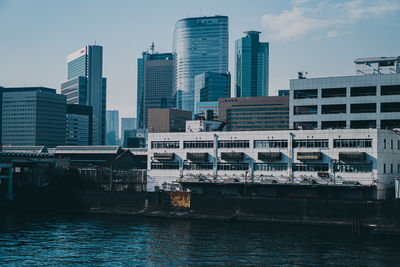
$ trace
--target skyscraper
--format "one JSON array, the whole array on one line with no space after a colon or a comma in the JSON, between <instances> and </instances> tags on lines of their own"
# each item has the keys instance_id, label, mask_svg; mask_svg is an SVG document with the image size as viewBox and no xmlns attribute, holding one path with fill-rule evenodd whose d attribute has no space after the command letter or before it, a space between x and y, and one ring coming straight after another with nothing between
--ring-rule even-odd
<instances>
[{"instance_id":1,"label":"skyscraper","mask_svg":"<svg viewBox=\"0 0 400 267\"><path fill-rule=\"evenodd\" d=\"M161 53L163 54L143 52L142 54L142 58L138 58L138 67L137 90L137 128L143 129L143 128L147 129L148 110L156 108L169 108L173 107L172 96L172 80L173 68L172 53ZM154 49L154 45L152 45L152 50Z\"/></svg>"},{"instance_id":2,"label":"skyscraper","mask_svg":"<svg viewBox=\"0 0 400 267\"><path fill-rule=\"evenodd\" d=\"M256 31L243 32L247 35L235 41L236 82L236 97L245 97L268 96L269 82L269 43L265 42L259 42L259 36L260 32Z\"/></svg>"},{"instance_id":3,"label":"skyscraper","mask_svg":"<svg viewBox=\"0 0 400 267\"><path fill-rule=\"evenodd\" d=\"M67 96L67 104L78 104L92 106L93 108L93 145L104 145L105 143L106 126L105 122L106 98L106 78L102 78L102 57L103 49L101 46L93 45L89 45L70 54L67 58L67 81L61 85L61 93Z\"/></svg>"},{"instance_id":4,"label":"skyscraper","mask_svg":"<svg viewBox=\"0 0 400 267\"><path fill-rule=\"evenodd\" d=\"M119 137L119 111L117 110L107 110L106 113L106 141L107 145L115 145L117 144L117 140Z\"/></svg>"},{"instance_id":5,"label":"skyscraper","mask_svg":"<svg viewBox=\"0 0 400 267\"><path fill-rule=\"evenodd\" d=\"M124 132L127 130L132 130L136 129L136 118L121 118L121 143L124 142Z\"/></svg>"},{"instance_id":6,"label":"skyscraper","mask_svg":"<svg viewBox=\"0 0 400 267\"><path fill-rule=\"evenodd\" d=\"M174 29L173 44L174 66L174 78L173 85L174 89L173 96L175 100L175 108L183 110L188 110L194 112L194 76L208 71L220 73L226 73L228 70L228 16L213 16L211 17L199 17L180 19L176 24Z\"/></svg>"}]
</instances>

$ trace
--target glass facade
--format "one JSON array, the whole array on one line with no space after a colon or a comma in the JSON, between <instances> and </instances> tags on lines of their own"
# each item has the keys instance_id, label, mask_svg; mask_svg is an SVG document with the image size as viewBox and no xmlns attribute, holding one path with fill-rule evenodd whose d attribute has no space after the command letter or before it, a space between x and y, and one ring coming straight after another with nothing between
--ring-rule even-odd
<instances>
[{"instance_id":1,"label":"glass facade","mask_svg":"<svg viewBox=\"0 0 400 267\"><path fill-rule=\"evenodd\" d=\"M212 17L206 17L188 18L180 20L176 23L174 30L173 46L174 66L174 78L173 83L174 93L173 97L176 102L176 109L188 110L194 112L195 106L194 98L195 84L194 79L196 75L209 71L219 73L228 73L228 17L224 16L214 16Z\"/></svg>"},{"instance_id":2,"label":"glass facade","mask_svg":"<svg viewBox=\"0 0 400 267\"><path fill-rule=\"evenodd\" d=\"M247 36L237 40L236 39L235 46L236 72L236 97L268 96L269 78L269 43L265 42L259 42L259 36L260 32L254 31L245 32Z\"/></svg>"},{"instance_id":3,"label":"glass facade","mask_svg":"<svg viewBox=\"0 0 400 267\"><path fill-rule=\"evenodd\" d=\"M80 76L85 77L87 76L87 67L86 69L87 61L87 55L85 54L69 62L68 63L68 70L67 79L70 80L76 78Z\"/></svg>"}]
</instances>

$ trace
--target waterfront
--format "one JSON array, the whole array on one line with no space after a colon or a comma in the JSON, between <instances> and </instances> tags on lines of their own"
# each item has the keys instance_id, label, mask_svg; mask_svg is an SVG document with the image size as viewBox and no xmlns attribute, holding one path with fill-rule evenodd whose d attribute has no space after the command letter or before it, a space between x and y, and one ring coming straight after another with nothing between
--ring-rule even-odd
<instances>
[{"instance_id":1,"label":"waterfront","mask_svg":"<svg viewBox=\"0 0 400 267\"><path fill-rule=\"evenodd\" d=\"M102 216L40 215L3 214L0 218L0 265L78 265L85 264L101 266L147 265L161 265L165 266L199 264L222 265L295 265L299 264L312 265L356 265L383 266L400 264L398 239L381 239L367 235L360 237L353 234L347 229L271 225L269 224L210 221L171 220L167 219L147 219L129 216L120 216L106 215Z\"/></svg>"}]
</instances>

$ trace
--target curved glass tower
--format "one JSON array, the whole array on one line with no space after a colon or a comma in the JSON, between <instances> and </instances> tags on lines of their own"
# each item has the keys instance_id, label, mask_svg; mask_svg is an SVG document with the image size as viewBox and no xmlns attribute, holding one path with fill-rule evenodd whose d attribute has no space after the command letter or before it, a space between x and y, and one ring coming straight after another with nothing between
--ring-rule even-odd
<instances>
[{"instance_id":1,"label":"curved glass tower","mask_svg":"<svg viewBox=\"0 0 400 267\"><path fill-rule=\"evenodd\" d=\"M210 71L210 72L225 73L228 71L228 16L213 16L211 17L201 17L187 18L177 21L174 29L173 44L174 68L174 79L173 84L176 107L178 109L188 110L194 112L194 79L195 75Z\"/></svg>"}]
</instances>

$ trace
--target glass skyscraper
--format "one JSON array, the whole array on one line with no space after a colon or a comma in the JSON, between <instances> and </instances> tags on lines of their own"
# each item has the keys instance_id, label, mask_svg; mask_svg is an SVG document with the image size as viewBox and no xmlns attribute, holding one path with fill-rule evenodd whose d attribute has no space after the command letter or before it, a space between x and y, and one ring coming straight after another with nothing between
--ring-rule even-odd
<instances>
[{"instance_id":1,"label":"glass skyscraper","mask_svg":"<svg viewBox=\"0 0 400 267\"><path fill-rule=\"evenodd\" d=\"M137 129L147 129L148 123L148 110L158 108L170 108L174 106L172 95L173 64L172 55L171 53L153 53L143 52L142 57L138 59L137 94Z\"/></svg>"},{"instance_id":2,"label":"glass skyscraper","mask_svg":"<svg viewBox=\"0 0 400 267\"><path fill-rule=\"evenodd\" d=\"M67 104L76 104L92 106L93 110L93 120L92 143L95 145L105 145L106 129L106 78L102 78L102 67L103 47L96 45L89 45L78 50L71 54L67 58L67 81L61 85L61 93L67 96Z\"/></svg>"},{"instance_id":3,"label":"glass skyscraper","mask_svg":"<svg viewBox=\"0 0 400 267\"><path fill-rule=\"evenodd\" d=\"M268 96L269 84L269 42L259 42L259 36L260 32L256 31L245 32L246 36L236 40L235 45L236 80L236 97L245 97Z\"/></svg>"},{"instance_id":4,"label":"glass skyscraper","mask_svg":"<svg viewBox=\"0 0 400 267\"><path fill-rule=\"evenodd\" d=\"M107 110L106 113L106 144L109 145L116 145L119 137L119 111L117 110Z\"/></svg>"},{"instance_id":5,"label":"glass skyscraper","mask_svg":"<svg viewBox=\"0 0 400 267\"><path fill-rule=\"evenodd\" d=\"M228 16L213 16L211 17L199 17L180 19L176 24L174 29L173 44L174 66L174 82L173 80L175 106L177 109L188 110L194 112L194 76L208 71L220 73L226 73L228 70Z\"/></svg>"}]
</instances>

